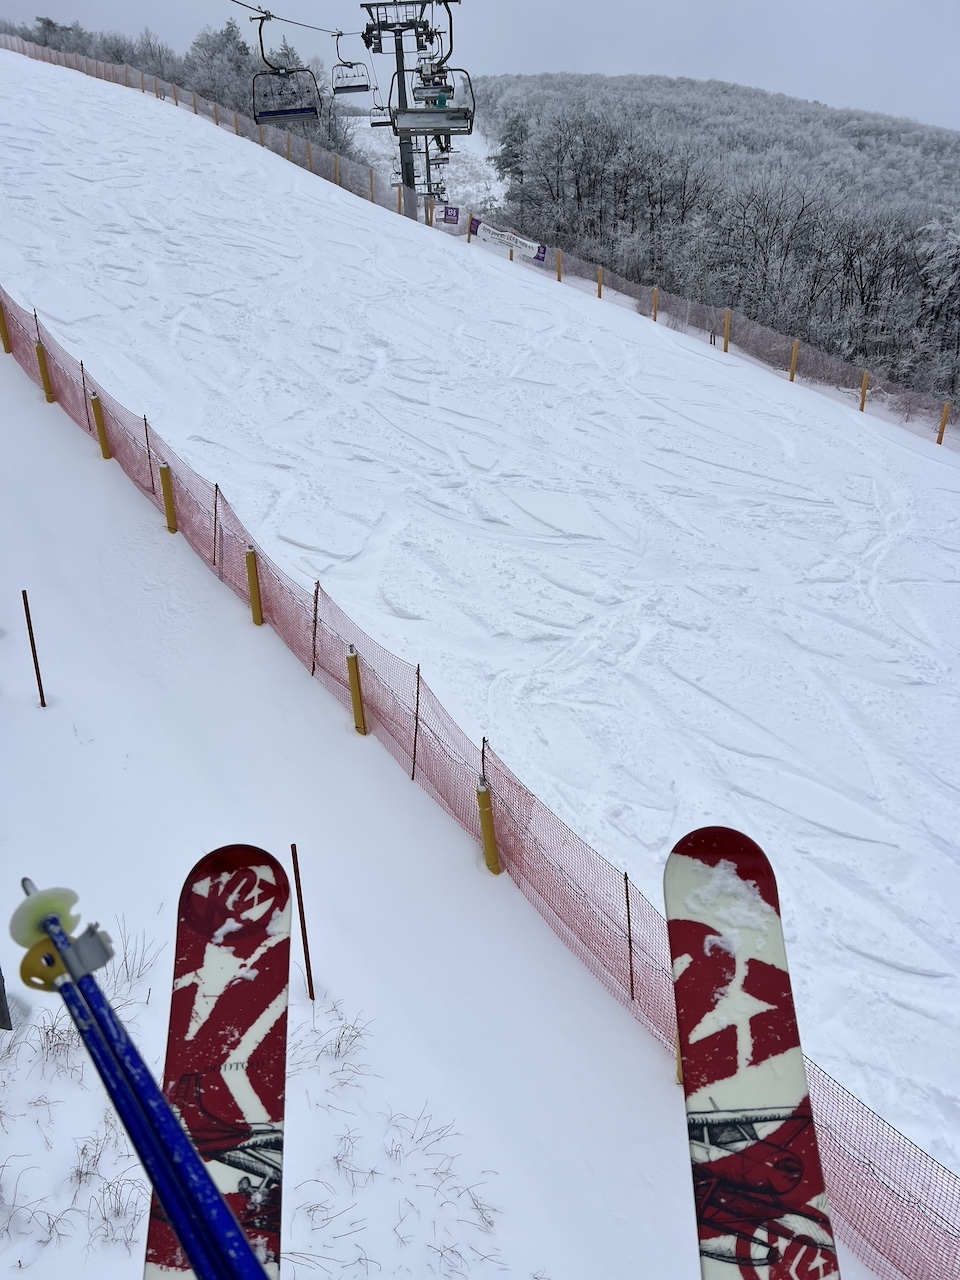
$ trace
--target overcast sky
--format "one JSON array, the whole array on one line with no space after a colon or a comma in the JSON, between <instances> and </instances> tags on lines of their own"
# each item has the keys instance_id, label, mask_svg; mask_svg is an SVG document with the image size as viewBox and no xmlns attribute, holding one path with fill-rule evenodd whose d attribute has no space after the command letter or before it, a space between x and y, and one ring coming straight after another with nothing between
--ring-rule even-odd
<instances>
[{"instance_id":1,"label":"overcast sky","mask_svg":"<svg viewBox=\"0 0 960 1280\"><path fill-rule=\"evenodd\" d=\"M960 130L960 0L708 0L667 0L662 6L630 0L595 0L577 4L569 0L466 0L456 8L457 63L476 73L562 71L657 74L719 79L828 103L901 115ZM232 15L247 29L246 13L228 0L168 0L160 5L141 0L0 0L0 15L14 21L31 21L38 13L68 23L76 19L89 28L110 28L134 35L146 24L181 52L203 25L221 26ZM355 32L364 20L358 5L343 0L273 0L283 17ZM287 27L288 37L304 57L319 53L329 66L333 41L328 37ZM363 53L359 41L344 42L344 52Z\"/></svg>"}]
</instances>

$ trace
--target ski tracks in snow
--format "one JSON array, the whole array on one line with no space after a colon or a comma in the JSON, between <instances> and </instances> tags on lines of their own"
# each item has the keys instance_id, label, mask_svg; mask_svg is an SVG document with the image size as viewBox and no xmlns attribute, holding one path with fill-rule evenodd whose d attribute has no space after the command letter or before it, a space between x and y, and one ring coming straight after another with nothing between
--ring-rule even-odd
<instances>
[{"instance_id":1,"label":"ski tracks in snow","mask_svg":"<svg viewBox=\"0 0 960 1280\"><path fill-rule=\"evenodd\" d=\"M765 371L483 251L392 217L167 104L3 53L0 124L7 162L0 179L7 220L0 236L0 283L30 305L93 374L224 492L259 542L308 587L316 578L377 639L413 662L471 736L484 734L548 805L659 902L662 859L677 837L706 822L744 829L769 851L779 876L802 1026L811 1055L943 1161L960 1169L960 1093L953 1082L960 1022L935 1013L960 1008L956 761L960 707L956 629L960 591L960 468L922 443ZM64 76L82 112L64 113Z\"/></svg>"}]
</instances>

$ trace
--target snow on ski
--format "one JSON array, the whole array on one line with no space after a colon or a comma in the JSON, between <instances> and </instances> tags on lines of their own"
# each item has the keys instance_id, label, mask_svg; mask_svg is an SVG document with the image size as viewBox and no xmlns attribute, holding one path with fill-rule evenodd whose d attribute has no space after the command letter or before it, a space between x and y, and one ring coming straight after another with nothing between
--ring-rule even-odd
<instances>
[{"instance_id":1,"label":"snow on ski","mask_svg":"<svg viewBox=\"0 0 960 1280\"><path fill-rule=\"evenodd\" d=\"M763 851L745 835L726 828L710 827L693 832L677 843L666 864L664 884L703 1280L826 1280L839 1274L788 971L775 877Z\"/></svg>"},{"instance_id":2,"label":"snow on ski","mask_svg":"<svg viewBox=\"0 0 960 1280\"><path fill-rule=\"evenodd\" d=\"M282 1166L290 932L290 892L284 868L268 853L249 845L230 845L208 854L189 873L180 896L174 975L164 1089L270 1277L279 1276ZM188 1276L191 1268L160 1206L154 1198L148 1234L145 1280L172 1274Z\"/></svg>"}]
</instances>

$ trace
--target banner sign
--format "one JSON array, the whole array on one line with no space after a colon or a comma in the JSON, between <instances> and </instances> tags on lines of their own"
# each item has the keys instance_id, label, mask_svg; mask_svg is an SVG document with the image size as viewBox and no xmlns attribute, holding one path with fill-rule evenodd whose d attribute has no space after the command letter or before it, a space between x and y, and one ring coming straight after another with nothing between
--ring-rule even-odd
<instances>
[{"instance_id":1,"label":"banner sign","mask_svg":"<svg viewBox=\"0 0 960 1280\"><path fill-rule=\"evenodd\" d=\"M494 243L508 249L513 249L521 256L541 263L545 261L546 246L521 237L512 232L497 230L473 216L470 227L471 235L483 241Z\"/></svg>"},{"instance_id":2,"label":"banner sign","mask_svg":"<svg viewBox=\"0 0 960 1280\"><path fill-rule=\"evenodd\" d=\"M458 225L459 221L459 207L445 206L443 210L442 220L445 224Z\"/></svg>"}]
</instances>

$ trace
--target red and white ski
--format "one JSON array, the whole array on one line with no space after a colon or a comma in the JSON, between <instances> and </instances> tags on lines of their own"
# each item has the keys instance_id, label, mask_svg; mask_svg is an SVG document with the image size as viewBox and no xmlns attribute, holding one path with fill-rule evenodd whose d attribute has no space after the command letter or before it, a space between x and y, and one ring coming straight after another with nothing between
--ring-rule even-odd
<instances>
[{"instance_id":1,"label":"red and white ski","mask_svg":"<svg viewBox=\"0 0 960 1280\"><path fill-rule=\"evenodd\" d=\"M839 1274L787 965L776 882L763 850L746 836L724 827L710 827L693 832L678 843L667 861L664 884L703 1280L826 1280Z\"/></svg>"},{"instance_id":2,"label":"red and white ski","mask_svg":"<svg viewBox=\"0 0 960 1280\"><path fill-rule=\"evenodd\" d=\"M268 853L249 845L230 845L206 855L188 875L180 897L174 975L164 1090L271 1278L279 1276L283 1130L290 936L290 897L287 877L281 865ZM154 1198L149 1223L145 1280L174 1275L182 1280L194 1274L158 1202Z\"/></svg>"}]
</instances>

